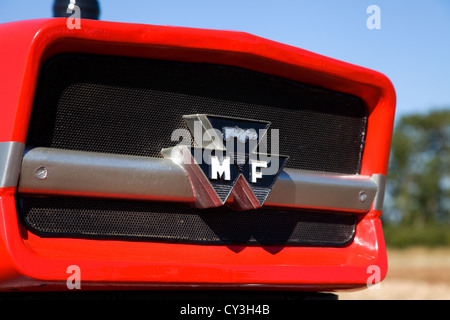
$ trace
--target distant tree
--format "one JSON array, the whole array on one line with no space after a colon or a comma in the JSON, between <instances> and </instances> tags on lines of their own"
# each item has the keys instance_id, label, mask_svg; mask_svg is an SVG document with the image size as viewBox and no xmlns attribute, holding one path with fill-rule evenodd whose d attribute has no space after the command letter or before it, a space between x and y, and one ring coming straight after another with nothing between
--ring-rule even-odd
<instances>
[{"instance_id":1,"label":"distant tree","mask_svg":"<svg viewBox=\"0 0 450 320\"><path fill-rule=\"evenodd\" d=\"M396 220L409 225L421 225L445 222L450 222L450 110L433 111L425 115L421 114L409 115L401 117L396 124L392 140L389 170L387 182L387 195L385 204L385 221Z\"/></svg>"}]
</instances>

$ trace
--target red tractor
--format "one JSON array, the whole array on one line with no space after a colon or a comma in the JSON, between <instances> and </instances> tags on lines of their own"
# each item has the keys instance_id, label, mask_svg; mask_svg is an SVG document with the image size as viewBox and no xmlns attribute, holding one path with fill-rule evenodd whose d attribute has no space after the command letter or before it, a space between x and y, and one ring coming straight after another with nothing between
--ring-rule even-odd
<instances>
[{"instance_id":1,"label":"red tractor","mask_svg":"<svg viewBox=\"0 0 450 320\"><path fill-rule=\"evenodd\" d=\"M80 28L69 28L67 17L7 23L0 25L0 142L0 288L1 292L152 291L219 294L245 291L247 295L265 293L306 296L308 292L334 292L346 289L365 288L382 280L387 272L387 259L380 218L382 209L395 106L395 93L391 82L380 73L242 32L223 31L122 23L80 19Z\"/></svg>"}]
</instances>

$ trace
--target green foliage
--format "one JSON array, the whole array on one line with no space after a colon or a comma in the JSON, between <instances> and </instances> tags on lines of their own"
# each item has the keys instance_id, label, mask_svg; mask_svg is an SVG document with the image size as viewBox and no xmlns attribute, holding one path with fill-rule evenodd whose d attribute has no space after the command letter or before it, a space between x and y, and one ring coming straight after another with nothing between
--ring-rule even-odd
<instances>
[{"instance_id":1,"label":"green foliage","mask_svg":"<svg viewBox=\"0 0 450 320\"><path fill-rule=\"evenodd\" d=\"M404 225L419 227L450 222L450 110L432 111L425 115L410 115L400 118L396 124L393 136L387 184L387 200L385 204L385 222L396 221ZM450 233L450 229L447 228L447 233Z\"/></svg>"},{"instance_id":2,"label":"green foliage","mask_svg":"<svg viewBox=\"0 0 450 320\"><path fill-rule=\"evenodd\" d=\"M422 226L415 226L403 225L384 225L383 230L386 244L388 247L403 248L411 246L439 247L442 246L450 246L450 224L438 224Z\"/></svg>"}]
</instances>

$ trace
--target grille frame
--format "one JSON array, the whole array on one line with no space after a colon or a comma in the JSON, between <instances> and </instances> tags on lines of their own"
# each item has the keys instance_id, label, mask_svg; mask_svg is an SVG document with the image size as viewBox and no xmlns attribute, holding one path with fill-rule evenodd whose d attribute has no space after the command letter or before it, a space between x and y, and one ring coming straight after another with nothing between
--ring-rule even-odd
<instances>
[{"instance_id":1,"label":"grille frame","mask_svg":"<svg viewBox=\"0 0 450 320\"><path fill-rule=\"evenodd\" d=\"M89 128L88 123L93 123L94 127L101 123L98 118L93 122L86 110L92 114L96 113L94 108L97 103L101 104L99 96L105 97L105 91L117 98L123 96L127 97L119 101L133 105L133 101L141 106L136 110L129 108L130 113L139 115L145 112L152 114L153 109L149 112L141 101L140 90L159 91L164 93L162 97L157 96L156 103L165 102L167 85L165 81L169 83L168 88L176 88L175 93L179 93L180 97L176 96L175 101L182 99L189 100L193 107L175 115L170 111L174 119L168 129L187 128L182 119L181 115L200 113L217 114L209 109L192 109L197 107L194 102L203 99L209 102L225 106L229 104L235 105L244 110L248 99L253 108L262 106L269 99L265 107L288 112L303 111L302 117L307 123L310 129L316 130L313 135L322 134L322 138L334 136L328 132L322 132L326 126L333 128L333 123L338 127L346 127L342 122L343 117L349 121L356 119L353 124L358 123L360 132L356 134L359 138L353 151L351 161L347 158L339 159L350 154L347 150L343 150L342 146L353 145L341 137L334 138L334 143L341 143L341 147L332 149L337 151L328 152L328 156L317 155L305 165L296 161L296 152L285 151L286 146L294 145L292 138L287 144L281 141L280 152L289 154L291 158L287 166L301 169L349 174L356 174L360 172L362 156L365 142L365 132L367 128L367 111L363 100L356 97L274 76L238 67L223 65L159 60L98 55L74 54L61 54L51 58L43 66L39 78L27 141L28 147L45 147L122 154L136 156L161 156L159 151L163 148L172 146L166 141L153 143L152 138L145 146L128 143L123 152L123 143L118 147L108 148L105 138L100 138L101 143L95 142L93 148L78 141L71 145L65 144L68 140L64 132L72 128L70 136L80 135L87 140L93 137L97 139L98 130L81 132L85 128ZM159 72L159 76L166 70L171 70L169 79L164 80L162 86L157 80L150 81L150 85L139 81L135 82L138 93L133 89L133 85L124 77L113 78L114 70L124 70L130 74L134 74L129 70L136 70L144 64L152 70L156 68ZM25 216L21 219L27 227L38 235L49 237L71 237L101 239L117 239L149 241L164 241L163 238L140 237L121 235L116 237L100 232L95 232L89 236L85 234L66 232L46 232L31 224ZM171 82L175 76L175 84L181 81L176 77L184 77L186 70L191 80L195 78L198 67L200 71L200 78L207 76L208 90L195 88L195 86L189 85L181 90ZM344 246L349 244L353 238L356 224L353 222L353 229L350 236L344 241L308 241L304 239L293 244L300 246ZM208 76L211 70L225 77L227 86L226 90L222 91L212 92L214 88L221 87L216 84L208 84L214 79ZM352 161L353 165L341 170L336 170L336 166L328 166L320 162L328 159L332 154L343 166ZM278 90L283 90L289 98L279 95L274 98L266 92L274 83ZM118 123L123 119L112 113L106 115L105 120L109 127L113 127L114 123ZM303 105L301 109L298 109L298 102L294 97L298 98L304 96L311 103ZM183 239L182 237L171 241L175 243L202 243L202 241ZM256 118L252 115L242 114L242 111L224 115L245 118ZM232 81L236 75L243 78L237 84L246 84L245 90ZM261 120L272 122L272 128L278 129L276 120L274 125L274 119L261 116ZM350 106L354 109L342 107L344 105L334 106L331 102L341 99L345 106ZM69 70L63 68L69 60L77 66ZM242 97L242 91L251 91L252 87L257 87L250 96ZM328 125L317 124L317 120L310 120L312 117L325 117L322 122ZM210 244L227 244L227 241L204 241ZM263 241L265 245L287 245L278 241L267 243ZM85 119L84 125L73 125L78 119ZM77 90L86 93L85 87L92 86L86 94L77 94ZM68 98L68 96L74 96L82 99L82 103L78 103L76 99ZM99 81L98 72L104 70L108 76L102 75ZM315 150L320 150L316 142L310 143ZM151 76L151 71L145 70L144 75ZM229 241L229 244L240 244L239 241ZM101 82L106 80L111 82L106 86ZM131 141L139 141L144 140L133 137ZM250 245L255 244L250 241L241 244ZM349 134L355 142L355 133ZM101 61L103 68L95 66ZM310 165L314 162L319 162L318 166ZM144 95L144 100L149 101L148 96ZM327 215L332 221L334 215ZM308 214L299 210L298 214ZM86 108L83 102L90 103ZM69 74L71 79L63 78ZM131 89L132 94L124 92ZM318 103L320 107L314 106L314 102ZM81 82L80 77L88 80ZM56 90L44 90L49 87ZM201 105L206 108L204 100ZM156 96L150 93L151 99ZM51 106L50 111L44 108ZM133 123L129 119L126 124ZM141 75L139 79L147 78ZM162 108L165 113L168 108ZM138 129L144 127L141 121L141 125ZM277 100L281 96L281 103ZM61 112L59 105L63 105ZM18 197L19 204L22 197ZM166 119L171 117L165 114ZM119 113L125 118L124 113ZM286 121L290 116L285 116ZM308 155L308 150L303 152ZM231 91L231 99L228 95ZM183 100L182 105L187 104ZM168 137L168 133L162 135ZM339 152L338 157L334 154ZM126 99L131 99L131 103ZM287 102L286 106L282 102ZM97 202L102 202L101 198ZM270 147L270 138L268 143Z\"/></svg>"}]
</instances>

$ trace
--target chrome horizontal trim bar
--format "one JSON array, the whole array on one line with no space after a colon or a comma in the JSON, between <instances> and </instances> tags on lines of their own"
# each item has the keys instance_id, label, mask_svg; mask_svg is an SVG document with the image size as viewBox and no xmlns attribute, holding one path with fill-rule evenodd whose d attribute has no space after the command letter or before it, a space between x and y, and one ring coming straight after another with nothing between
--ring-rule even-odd
<instances>
[{"instance_id":1,"label":"chrome horizontal trim bar","mask_svg":"<svg viewBox=\"0 0 450 320\"><path fill-rule=\"evenodd\" d=\"M138 199L185 202L190 202L194 200L188 176L179 165L165 159L123 155L76 151L47 148L34 148L25 152L23 159L18 189L19 193L51 195L87 196L96 197Z\"/></svg>"},{"instance_id":2,"label":"chrome horizontal trim bar","mask_svg":"<svg viewBox=\"0 0 450 320\"><path fill-rule=\"evenodd\" d=\"M0 142L0 188L11 187L16 187L18 182L21 167L21 163L25 147L24 143L11 141L12 142Z\"/></svg>"},{"instance_id":3,"label":"chrome horizontal trim bar","mask_svg":"<svg viewBox=\"0 0 450 320\"><path fill-rule=\"evenodd\" d=\"M46 148L26 149L23 159L18 188L18 192L22 194L79 196L185 202L193 203L195 198L189 178L183 168L169 159L76 151ZM367 176L330 174L286 168L279 177L266 201L265 206L335 210L349 212L368 212L372 206L378 190L385 190L376 183L383 179L373 179Z\"/></svg>"},{"instance_id":4,"label":"chrome horizontal trim bar","mask_svg":"<svg viewBox=\"0 0 450 320\"><path fill-rule=\"evenodd\" d=\"M377 184L369 176L349 175L342 175L290 169L285 169L279 177L265 203L266 206L298 207L316 209L330 209L338 211L353 212L369 212L377 192Z\"/></svg>"}]
</instances>

